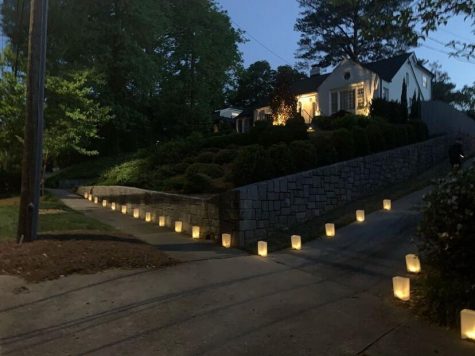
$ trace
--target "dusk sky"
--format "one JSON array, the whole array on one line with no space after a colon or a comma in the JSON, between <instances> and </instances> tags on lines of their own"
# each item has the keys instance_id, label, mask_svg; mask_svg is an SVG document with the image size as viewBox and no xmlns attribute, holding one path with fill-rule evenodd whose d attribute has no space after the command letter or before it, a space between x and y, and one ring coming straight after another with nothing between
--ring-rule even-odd
<instances>
[{"instance_id":1,"label":"dusk sky","mask_svg":"<svg viewBox=\"0 0 475 356\"><path fill-rule=\"evenodd\" d=\"M217 0L224 10L228 11L234 26L246 31L246 37L249 41L241 46L246 66L258 60L268 60L273 67L286 64L296 64L295 54L300 34L294 31L294 25L299 13L299 8L297 0ZM475 40L475 36L470 31L470 23L464 22L462 18L455 18L445 27L441 28L435 33L430 34L431 39L425 42L413 51L419 59L426 59L431 62L438 61L449 75L454 83L460 88L467 84L472 85L475 81L475 58L468 64L466 59L456 59L441 52L450 52L439 42L446 43L452 40Z\"/></svg>"}]
</instances>

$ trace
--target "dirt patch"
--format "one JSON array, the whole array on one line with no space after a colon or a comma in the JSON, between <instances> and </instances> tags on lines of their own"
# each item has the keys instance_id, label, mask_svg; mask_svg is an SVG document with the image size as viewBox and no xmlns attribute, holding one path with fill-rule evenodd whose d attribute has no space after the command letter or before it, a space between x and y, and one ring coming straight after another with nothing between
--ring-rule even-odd
<instances>
[{"instance_id":1,"label":"dirt patch","mask_svg":"<svg viewBox=\"0 0 475 356\"><path fill-rule=\"evenodd\" d=\"M153 269L178 263L156 248L130 236L118 234L112 235L108 234L71 232L67 234L48 234L42 235L42 239L31 243L24 243L20 245L14 242L6 242L0 243L0 274L17 275L29 282L38 282L60 278L74 273L85 274L90 274L113 268L127 269L138 268Z\"/></svg>"}]
</instances>

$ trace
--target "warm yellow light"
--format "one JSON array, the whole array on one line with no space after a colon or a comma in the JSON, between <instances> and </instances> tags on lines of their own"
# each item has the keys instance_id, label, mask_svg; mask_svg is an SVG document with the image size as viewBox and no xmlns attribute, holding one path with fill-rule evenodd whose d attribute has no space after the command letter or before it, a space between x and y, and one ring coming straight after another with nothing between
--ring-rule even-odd
<instances>
[{"instance_id":1,"label":"warm yellow light","mask_svg":"<svg viewBox=\"0 0 475 356\"><path fill-rule=\"evenodd\" d=\"M222 236L222 246L226 248L230 248L231 247L231 243L232 239L231 238L231 234L223 233Z\"/></svg>"},{"instance_id":2,"label":"warm yellow light","mask_svg":"<svg viewBox=\"0 0 475 356\"><path fill-rule=\"evenodd\" d=\"M94 203L97 204L99 203L99 198L98 197L94 197Z\"/></svg>"},{"instance_id":3,"label":"warm yellow light","mask_svg":"<svg viewBox=\"0 0 475 356\"><path fill-rule=\"evenodd\" d=\"M421 269L421 266L420 261L418 256L414 254L409 254L405 256L407 271L413 273L420 273Z\"/></svg>"},{"instance_id":4,"label":"warm yellow light","mask_svg":"<svg viewBox=\"0 0 475 356\"><path fill-rule=\"evenodd\" d=\"M334 237L335 235L335 225L332 223L327 223L326 225L325 223L326 236L329 237Z\"/></svg>"},{"instance_id":5,"label":"warm yellow light","mask_svg":"<svg viewBox=\"0 0 475 356\"><path fill-rule=\"evenodd\" d=\"M410 280L409 278L396 276L397 277L393 277L393 292L395 297L399 299L404 301L408 301L410 298Z\"/></svg>"},{"instance_id":6,"label":"warm yellow light","mask_svg":"<svg viewBox=\"0 0 475 356\"><path fill-rule=\"evenodd\" d=\"M192 229L192 238L195 239L199 239L200 235L200 227L198 226L193 226Z\"/></svg>"},{"instance_id":7,"label":"warm yellow light","mask_svg":"<svg viewBox=\"0 0 475 356\"><path fill-rule=\"evenodd\" d=\"M133 217L137 219L140 217L140 209L138 208L134 208L133 211Z\"/></svg>"},{"instance_id":8,"label":"warm yellow light","mask_svg":"<svg viewBox=\"0 0 475 356\"><path fill-rule=\"evenodd\" d=\"M84 199L88 199L89 194L86 192L85 192L83 196L84 196Z\"/></svg>"},{"instance_id":9,"label":"warm yellow light","mask_svg":"<svg viewBox=\"0 0 475 356\"><path fill-rule=\"evenodd\" d=\"M145 221L147 222L151 222L152 220L152 213L148 212L146 212L145 217Z\"/></svg>"},{"instance_id":10,"label":"warm yellow light","mask_svg":"<svg viewBox=\"0 0 475 356\"><path fill-rule=\"evenodd\" d=\"M383 209L385 210L389 210L387 211L391 210L391 200L389 199L384 199L383 202Z\"/></svg>"},{"instance_id":11,"label":"warm yellow light","mask_svg":"<svg viewBox=\"0 0 475 356\"><path fill-rule=\"evenodd\" d=\"M88 200L91 201L93 201L93 195L92 194L88 196Z\"/></svg>"},{"instance_id":12,"label":"warm yellow light","mask_svg":"<svg viewBox=\"0 0 475 356\"><path fill-rule=\"evenodd\" d=\"M108 202L106 201L108 200L102 200L102 205L103 207L107 207Z\"/></svg>"},{"instance_id":13,"label":"warm yellow light","mask_svg":"<svg viewBox=\"0 0 475 356\"><path fill-rule=\"evenodd\" d=\"M364 222L365 220L365 211L363 210L356 210L356 220L359 222Z\"/></svg>"},{"instance_id":14,"label":"warm yellow light","mask_svg":"<svg viewBox=\"0 0 475 356\"><path fill-rule=\"evenodd\" d=\"M461 338L464 339L469 339L475 341L475 310L465 309L463 309L460 314L461 322Z\"/></svg>"},{"instance_id":15,"label":"warm yellow light","mask_svg":"<svg viewBox=\"0 0 475 356\"><path fill-rule=\"evenodd\" d=\"M127 214L127 205L122 205L121 208L121 213L125 215Z\"/></svg>"},{"instance_id":16,"label":"warm yellow light","mask_svg":"<svg viewBox=\"0 0 475 356\"><path fill-rule=\"evenodd\" d=\"M165 227L166 223L166 219L165 216L159 216L159 226L161 227Z\"/></svg>"},{"instance_id":17,"label":"warm yellow light","mask_svg":"<svg viewBox=\"0 0 475 356\"><path fill-rule=\"evenodd\" d=\"M292 249L299 250L301 250L301 236L299 235L292 235L291 238L291 243Z\"/></svg>"},{"instance_id":18,"label":"warm yellow light","mask_svg":"<svg viewBox=\"0 0 475 356\"><path fill-rule=\"evenodd\" d=\"M266 257L267 255L267 242L265 241L258 241L258 255L263 256L261 257Z\"/></svg>"},{"instance_id":19,"label":"warm yellow light","mask_svg":"<svg viewBox=\"0 0 475 356\"><path fill-rule=\"evenodd\" d=\"M183 226L182 221L175 221L175 232L180 233L182 232L182 228Z\"/></svg>"},{"instance_id":20,"label":"warm yellow light","mask_svg":"<svg viewBox=\"0 0 475 356\"><path fill-rule=\"evenodd\" d=\"M113 202L111 204L111 208L114 212L116 209L116 204L117 203Z\"/></svg>"}]
</instances>

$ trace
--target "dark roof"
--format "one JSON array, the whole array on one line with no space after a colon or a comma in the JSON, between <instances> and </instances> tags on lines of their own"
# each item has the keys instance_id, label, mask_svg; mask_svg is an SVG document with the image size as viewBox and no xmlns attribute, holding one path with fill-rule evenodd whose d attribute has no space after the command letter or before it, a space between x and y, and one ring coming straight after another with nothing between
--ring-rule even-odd
<instances>
[{"instance_id":1,"label":"dark roof","mask_svg":"<svg viewBox=\"0 0 475 356\"><path fill-rule=\"evenodd\" d=\"M390 82L399 70L401 67L412 54L413 53L404 53L393 57L369 63L361 63L362 66L366 68L379 75L380 78L388 82Z\"/></svg>"},{"instance_id":2,"label":"dark roof","mask_svg":"<svg viewBox=\"0 0 475 356\"><path fill-rule=\"evenodd\" d=\"M235 119L240 118L253 117L253 110L251 109L246 109L242 111L239 115L235 117Z\"/></svg>"},{"instance_id":3,"label":"dark roof","mask_svg":"<svg viewBox=\"0 0 475 356\"><path fill-rule=\"evenodd\" d=\"M323 82L330 74L324 74L322 75L315 75L298 81L292 85L291 89L293 93L297 95L302 94L313 92L317 92L318 88Z\"/></svg>"}]
</instances>

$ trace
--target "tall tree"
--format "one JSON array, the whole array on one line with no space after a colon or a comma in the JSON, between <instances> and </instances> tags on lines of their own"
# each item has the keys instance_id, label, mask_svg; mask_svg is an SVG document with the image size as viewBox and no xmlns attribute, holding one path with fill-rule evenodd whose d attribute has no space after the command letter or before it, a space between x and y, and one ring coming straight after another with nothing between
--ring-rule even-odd
<instances>
[{"instance_id":1,"label":"tall tree","mask_svg":"<svg viewBox=\"0 0 475 356\"><path fill-rule=\"evenodd\" d=\"M237 89L232 98L232 103L237 106L247 107L251 107L264 100L269 98L272 92L275 78L275 72L267 61L257 61L249 66L248 68L241 71L238 78Z\"/></svg>"},{"instance_id":2,"label":"tall tree","mask_svg":"<svg viewBox=\"0 0 475 356\"><path fill-rule=\"evenodd\" d=\"M471 21L472 25L472 31L475 35L475 0L420 0L417 4L417 10L414 15L414 18L421 23L422 29L426 37L431 31L435 31L439 26L443 26L447 24L451 17L459 15L463 16L466 21ZM462 41L454 40L447 43L447 46L452 47L452 55L461 56L468 58L475 58L475 41Z\"/></svg>"},{"instance_id":3,"label":"tall tree","mask_svg":"<svg viewBox=\"0 0 475 356\"><path fill-rule=\"evenodd\" d=\"M403 79L401 94L401 98L400 100L402 108L402 112L403 118L402 116L403 121L406 121L408 116L408 108L407 89L407 85L405 79Z\"/></svg>"},{"instance_id":4,"label":"tall tree","mask_svg":"<svg viewBox=\"0 0 475 356\"><path fill-rule=\"evenodd\" d=\"M338 63L344 58L348 58L358 61L376 60L402 52L417 44L417 35L414 29L410 6L411 0L298 0L301 10L300 16L296 21L295 30L302 32L299 44L298 56L307 62L314 61L323 67Z\"/></svg>"},{"instance_id":5,"label":"tall tree","mask_svg":"<svg viewBox=\"0 0 475 356\"><path fill-rule=\"evenodd\" d=\"M436 62L430 64L431 71L435 74L432 83L432 100L437 100L445 102L453 105L458 108L459 108L464 98L463 94L458 90L456 90L456 85L451 80L447 72L443 70L441 65Z\"/></svg>"},{"instance_id":6,"label":"tall tree","mask_svg":"<svg viewBox=\"0 0 475 356\"><path fill-rule=\"evenodd\" d=\"M271 107L273 114L274 125L284 125L288 119L297 115L297 105L295 95L292 91L292 85L299 80L305 78L305 75L289 66L281 66L277 69L274 87L271 97Z\"/></svg>"}]
</instances>

